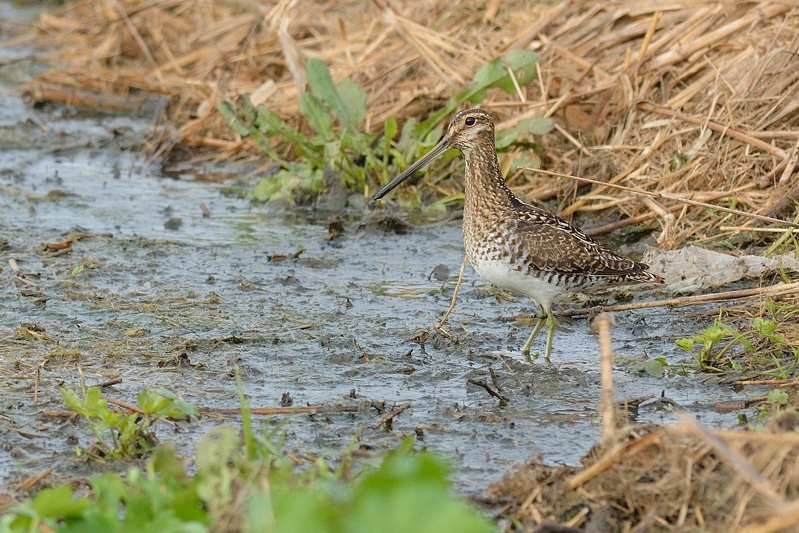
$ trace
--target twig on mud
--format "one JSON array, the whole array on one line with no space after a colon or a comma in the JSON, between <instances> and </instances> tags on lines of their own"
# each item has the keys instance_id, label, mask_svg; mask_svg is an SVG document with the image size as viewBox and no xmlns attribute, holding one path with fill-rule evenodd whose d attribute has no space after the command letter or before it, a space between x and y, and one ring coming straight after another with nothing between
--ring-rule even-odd
<instances>
[{"instance_id":1,"label":"twig on mud","mask_svg":"<svg viewBox=\"0 0 799 533\"><path fill-rule=\"evenodd\" d=\"M500 407L504 407L509 403L509 399L495 391L483 380L476 380L472 378L468 378L466 382L475 385L484 389L489 395L498 399Z\"/></svg>"},{"instance_id":2,"label":"twig on mud","mask_svg":"<svg viewBox=\"0 0 799 533\"><path fill-rule=\"evenodd\" d=\"M652 192L608 182L601 181L588 178L527 167L519 167L522 169L555 176L569 178L578 181L621 190L646 197L664 199L723 212L742 216L776 224L791 226L795 228L799 228L799 224L792 222L757 214L698 201L663 192Z\"/></svg>"},{"instance_id":3,"label":"twig on mud","mask_svg":"<svg viewBox=\"0 0 799 533\"><path fill-rule=\"evenodd\" d=\"M98 384L93 386L99 388L103 388L124 382L122 378L114 378L116 379L109 380Z\"/></svg>"},{"instance_id":4,"label":"twig on mud","mask_svg":"<svg viewBox=\"0 0 799 533\"><path fill-rule=\"evenodd\" d=\"M493 384L497 391L501 391L502 389L498 382L498 380L495 372L493 368L489 367L488 370Z\"/></svg>"},{"instance_id":5,"label":"twig on mud","mask_svg":"<svg viewBox=\"0 0 799 533\"><path fill-rule=\"evenodd\" d=\"M717 293L696 295L651 301L583 309L567 310L556 314L566 317L588 315L598 312L612 312L659 307L679 307L750 298L757 298L767 296L774 296L795 292L799 287L799 282L781 283L763 288L742 289Z\"/></svg>"},{"instance_id":6,"label":"twig on mud","mask_svg":"<svg viewBox=\"0 0 799 533\"><path fill-rule=\"evenodd\" d=\"M137 407L130 405L120 401L103 397L108 403L116 406L126 410L132 412L145 416L145 412ZM170 425L177 429L178 427L177 423L173 420L163 417L159 417L159 421Z\"/></svg>"},{"instance_id":7,"label":"twig on mud","mask_svg":"<svg viewBox=\"0 0 799 533\"><path fill-rule=\"evenodd\" d=\"M463 277L468 258L465 256L460 269L459 275L453 294L450 305L441 320L434 328L437 331L441 329L451 313L455 306L457 297L459 290Z\"/></svg>"},{"instance_id":8,"label":"twig on mud","mask_svg":"<svg viewBox=\"0 0 799 533\"><path fill-rule=\"evenodd\" d=\"M24 275L18 265L17 261L13 258L9 258L8 261L9 267L11 268L13 275L13 279L29 286L36 288L39 286L34 282L24 278Z\"/></svg>"},{"instance_id":9,"label":"twig on mud","mask_svg":"<svg viewBox=\"0 0 799 533\"><path fill-rule=\"evenodd\" d=\"M385 425L387 431L391 431L392 422L395 417L412 406L409 402L398 406L389 413L387 413L376 423L371 426L372 429L377 429L384 425Z\"/></svg>"},{"instance_id":10,"label":"twig on mud","mask_svg":"<svg viewBox=\"0 0 799 533\"><path fill-rule=\"evenodd\" d=\"M133 412L144 415L144 411L136 407L117 400L112 399L108 398L105 398L107 402L128 411Z\"/></svg>"},{"instance_id":11,"label":"twig on mud","mask_svg":"<svg viewBox=\"0 0 799 533\"><path fill-rule=\"evenodd\" d=\"M29 490L51 474L53 472L53 468L48 468L40 474L36 476L30 477L24 480L21 484L21 490Z\"/></svg>"},{"instance_id":12,"label":"twig on mud","mask_svg":"<svg viewBox=\"0 0 799 533\"><path fill-rule=\"evenodd\" d=\"M721 401L713 403L713 408L719 410L737 411L740 410L745 409L754 405L768 401L768 396L762 396L758 398L752 398L744 400L728 401Z\"/></svg>"},{"instance_id":13,"label":"twig on mud","mask_svg":"<svg viewBox=\"0 0 799 533\"><path fill-rule=\"evenodd\" d=\"M791 379L782 379L760 380L738 380L734 382L734 385L740 385L744 386L751 385L762 385L783 387L787 387L799 385L799 378L795 378Z\"/></svg>"},{"instance_id":14,"label":"twig on mud","mask_svg":"<svg viewBox=\"0 0 799 533\"><path fill-rule=\"evenodd\" d=\"M266 407L261 408L251 407L249 410L251 414L258 415L271 415L288 414L305 413L314 414L322 412L326 413L347 412L358 412L361 408L356 405L336 405L332 406L326 405L311 405L307 406ZM214 408L200 407L199 412L205 414L227 414L236 415L241 413L240 408Z\"/></svg>"},{"instance_id":15,"label":"twig on mud","mask_svg":"<svg viewBox=\"0 0 799 533\"><path fill-rule=\"evenodd\" d=\"M51 435L49 435L27 431L18 428L13 430L20 435L27 438L51 438Z\"/></svg>"},{"instance_id":16,"label":"twig on mud","mask_svg":"<svg viewBox=\"0 0 799 533\"><path fill-rule=\"evenodd\" d=\"M613 356L611 340L611 330L614 324L613 316L609 313L603 312L598 315L594 321L594 326L598 332L601 355L601 403L602 429L602 440L606 441L614 436L616 427L614 403L613 398Z\"/></svg>"}]
</instances>

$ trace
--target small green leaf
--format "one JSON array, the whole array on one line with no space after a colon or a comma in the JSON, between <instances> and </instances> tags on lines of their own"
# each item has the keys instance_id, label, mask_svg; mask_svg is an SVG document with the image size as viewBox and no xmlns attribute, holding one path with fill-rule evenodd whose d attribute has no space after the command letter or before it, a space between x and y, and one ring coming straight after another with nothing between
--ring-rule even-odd
<instances>
[{"instance_id":1,"label":"small green leaf","mask_svg":"<svg viewBox=\"0 0 799 533\"><path fill-rule=\"evenodd\" d=\"M138 394L137 403L139 407L145 414L154 415L164 414L169 411L172 406L172 401L148 390L144 389Z\"/></svg>"},{"instance_id":2,"label":"small green leaf","mask_svg":"<svg viewBox=\"0 0 799 533\"><path fill-rule=\"evenodd\" d=\"M662 357L657 359L650 359L645 361L643 365L643 369L649 376L654 377L660 377L664 374L665 366L661 361Z\"/></svg>"},{"instance_id":3,"label":"small green leaf","mask_svg":"<svg viewBox=\"0 0 799 533\"><path fill-rule=\"evenodd\" d=\"M160 387L149 390L158 394L171 400L175 408L179 410L181 414L195 418L199 418L199 411L196 406L187 402L175 393L167 389ZM177 415L177 416L170 415L171 418L184 418L184 416Z\"/></svg>"},{"instance_id":4,"label":"small green leaf","mask_svg":"<svg viewBox=\"0 0 799 533\"><path fill-rule=\"evenodd\" d=\"M772 389L767 396L769 404L781 406L788 404L789 398L788 394L785 390L781 389Z\"/></svg>"},{"instance_id":5,"label":"small green leaf","mask_svg":"<svg viewBox=\"0 0 799 533\"><path fill-rule=\"evenodd\" d=\"M708 327L703 333L705 339L705 343L708 348L726 336L730 332L730 328L725 325L720 323L716 323Z\"/></svg>"},{"instance_id":6,"label":"small green leaf","mask_svg":"<svg viewBox=\"0 0 799 533\"><path fill-rule=\"evenodd\" d=\"M396 136L398 132L398 125L395 117L391 116L386 119L384 123L384 139L388 142L392 141Z\"/></svg>"},{"instance_id":7,"label":"small green leaf","mask_svg":"<svg viewBox=\"0 0 799 533\"><path fill-rule=\"evenodd\" d=\"M250 135L252 131L252 125L246 123L238 116L236 108L231 102L222 99L218 107L219 112L223 119L226 125L242 137L246 137Z\"/></svg>"},{"instance_id":8,"label":"small green leaf","mask_svg":"<svg viewBox=\"0 0 799 533\"><path fill-rule=\"evenodd\" d=\"M83 272L85 267L83 266L85 265L78 265L72 270L70 275L73 277L77 276Z\"/></svg>"},{"instance_id":9,"label":"small green leaf","mask_svg":"<svg viewBox=\"0 0 799 533\"><path fill-rule=\"evenodd\" d=\"M696 340L692 337L682 338L675 341L678 346L684 350L688 352L692 352Z\"/></svg>"},{"instance_id":10,"label":"small green leaf","mask_svg":"<svg viewBox=\"0 0 799 533\"><path fill-rule=\"evenodd\" d=\"M83 402L82 401L75 391L67 388L61 388L60 391L63 400L68 408L73 411L81 415L85 416L86 412L83 406Z\"/></svg>"}]
</instances>

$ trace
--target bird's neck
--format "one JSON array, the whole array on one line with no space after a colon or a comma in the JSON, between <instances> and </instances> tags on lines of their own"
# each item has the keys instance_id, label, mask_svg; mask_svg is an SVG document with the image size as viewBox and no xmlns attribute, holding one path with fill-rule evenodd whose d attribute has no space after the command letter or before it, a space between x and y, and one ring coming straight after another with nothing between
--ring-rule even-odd
<instances>
[{"instance_id":1,"label":"bird's neck","mask_svg":"<svg viewBox=\"0 0 799 533\"><path fill-rule=\"evenodd\" d=\"M463 151L465 163L465 199L466 209L474 208L478 210L487 209L498 211L504 208L509 208L515 203L519 201L507 186L502 172L499 165L493 142L487 140L482 143L474 145Z\"/></svg>"}]
</instances>

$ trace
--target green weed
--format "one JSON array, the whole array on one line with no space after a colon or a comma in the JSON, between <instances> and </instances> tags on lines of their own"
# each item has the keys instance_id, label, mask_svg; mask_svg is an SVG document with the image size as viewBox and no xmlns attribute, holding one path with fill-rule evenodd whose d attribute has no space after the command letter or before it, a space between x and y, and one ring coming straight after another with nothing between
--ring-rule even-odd
<instances>
[{"instance_id":1,"label":"green weed","mask_svg":"<svg viewBox=\"0 0 799 533\"><path fill-rule=\"evenodd\" d=\"M713 324L697 335L676 340L677 345L691 354L700 371L724 372L728 370L740 370L748 368L777 379L788 379L795 371L799 362L799 340L796 327L796 318L799 313L799 307L795 301L776 302L768 299L762 306L758 315L740 322L735 326L723 322L721 311Z\"/></svg>"},{"instance_id":2,"label":"green weed","mask_svg":"<svg viewBox=\"0 0 799 533\"><path fill-rule=\"evenodd\" d=\"M318 59L309 59L306 64L308 91L301 94L298 107L308 131L304 132L294 128L264 106L254 106L247 96L241 95L236 102L221 101L219 110L226 123L241 136L252 138L275 165L277 172L271 176L260 180L249 195L254 201L263 202L283 199L294 202L313 197L330 184L330 179L337 179L349 192L378 188L435 145L442 133L442 121L450 115L464 102L478 103L485 99L487 90L497 88L509 93L516 93L516 87L526 85L534 79L538 62L538 56L531 51L516 50L490 61L479 70L472 81L439 110L419 124L413 119L406 120L400 132L397 121L391 116L377 132L364 132L359 129L366 116L367 95L364 89L347 76L335 84L327 67ZM546 133L551 127L551 119L523 119L516 126L497 132L497 149L505 149L525 135ZM274 147L279 144L293 148L290 156L284 156ZM443 157L437 164L442 169L453 157Z\"/></svg>"},{"instance_id":3,"label":"green weed","mask_svg":"<svg viewBox=\"0 0 799 533\"><path fill-rule=\"evenodd\" d=\"M335 469L321 458L302 468L281 451L282 434L274 428L256 432L239 385L242 416L242 430L226 427L213 429L198 446L195 458L196 473L190 475L171 445L160 446L150 455L145 471L132 467L125 476L114 473L95 474L90 480L91 494L77 498L68 484L42 490L37 496L10 509L0 521L0 533L51 531L62 533L90 531L117 533L136 531L151 531L185 533L224 532L333 533L379 531L389 533L489 533L496 530L483 516L453 494L449 481L449 467L431 453L413 451L413 439L407 439L375 465L356 468L354 458L359 448L356 438L343 453Z\"/></svg>"},{"instance_id":4,"label":"green weed","mask_svg":"<svg viewBox=\"0 0 799 533\"><path fill-rule=\"evenodd\" d=\"M722 322L720 315L713 324L697 335L676 340L677 345L691 354L702 372L712 370L722 372L721 365L733 369L737 364L724 357L725 352L734 345L737 340L751 350L752 346L744 336L731 327ZM733 340L720 349L713 351L724 337L733 337ZM698 348L695 353L694 348Z\"/></svg>"},{"instance_id":5,"label":"green weed","mask_svg":"<svg viewBox=\"0 0 799 533\"><path fill-rule=\"evenodd\" d=\"M90 456L105 459L122 459L141 456L152 450L158 442L150 429L155 422L163 418L180 419L197 416L197 409L179 398L173 393L164 389L152 390L142 390L137 397L137 405L141 413L126 414L110 408L106 399L102 398L100 388L93 387L85 390L82 399L74 390L62 388L61 395L68 408L80 415L86 420L97 441L88 449L77 448L78 454L86 453Z\"/></svg>"}]
</instances>

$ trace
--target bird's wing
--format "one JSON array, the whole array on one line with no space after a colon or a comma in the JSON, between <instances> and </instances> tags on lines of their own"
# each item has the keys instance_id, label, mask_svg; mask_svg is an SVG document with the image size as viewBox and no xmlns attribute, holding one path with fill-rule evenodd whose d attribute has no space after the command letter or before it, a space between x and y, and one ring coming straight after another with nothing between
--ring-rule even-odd
<instances>
[{"instance_id":1,"label":"bird's wing","mask_svg":"<svg viewBox=\"0 0 799 533\"><path fill-rule=\"evenodd\" d=\"M516 243L522 248L521 252L540 270L567 273L583 274L593 276L623 276L639 273L648 269L647 265L624 258L615 254L560 217L537 209L521 209L510 225L510 229Z\"/></svg>"}]
</instances>

